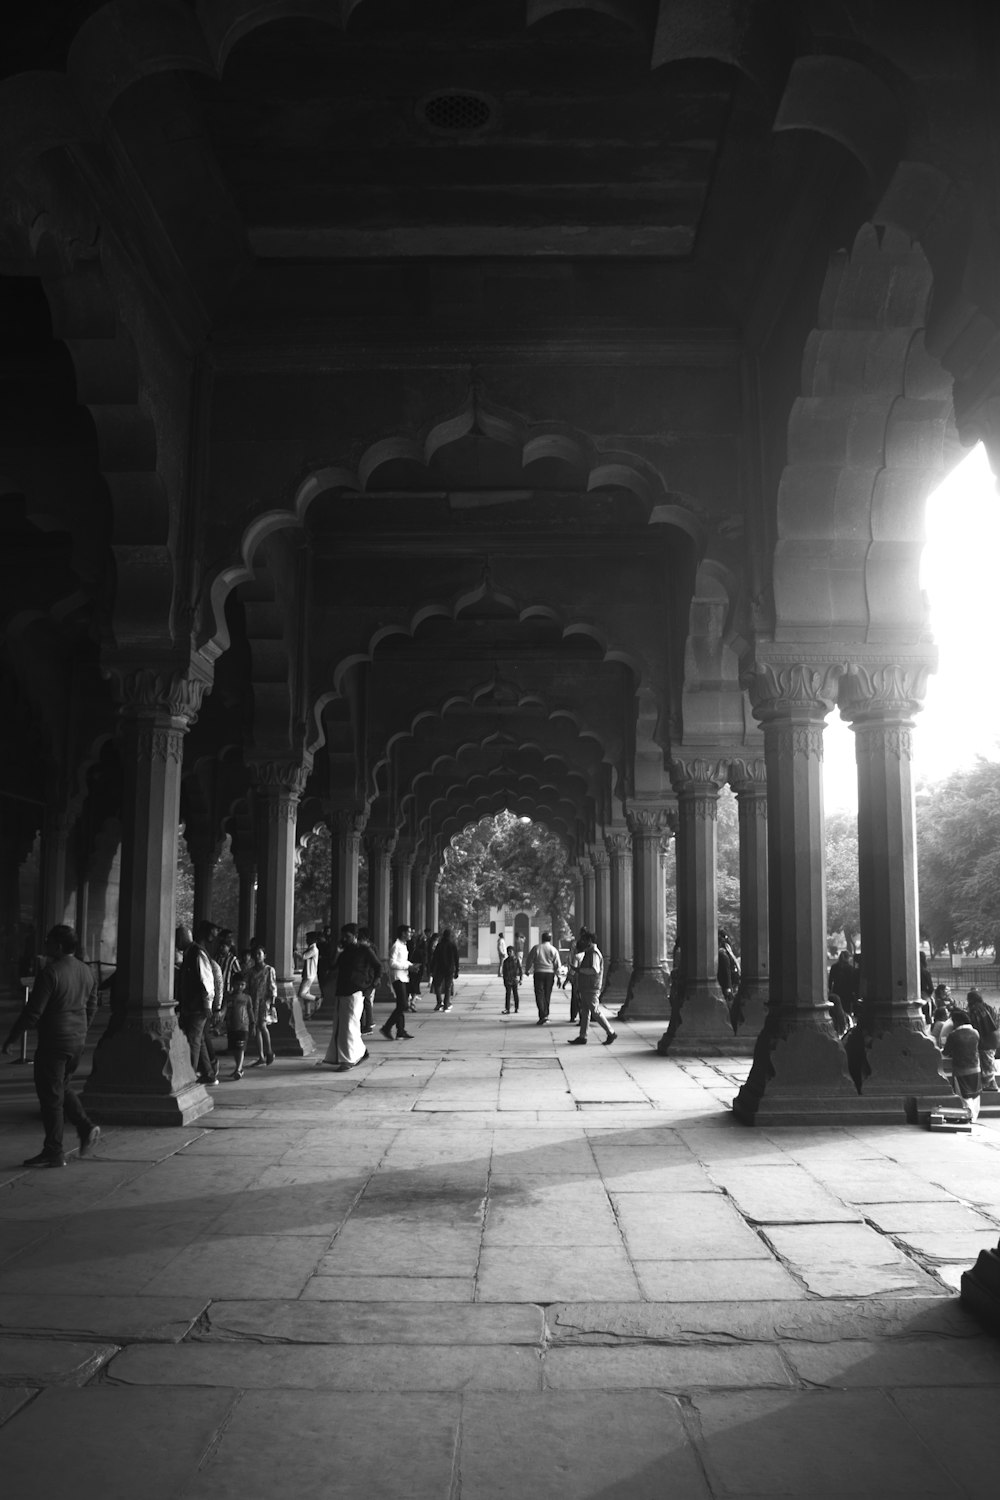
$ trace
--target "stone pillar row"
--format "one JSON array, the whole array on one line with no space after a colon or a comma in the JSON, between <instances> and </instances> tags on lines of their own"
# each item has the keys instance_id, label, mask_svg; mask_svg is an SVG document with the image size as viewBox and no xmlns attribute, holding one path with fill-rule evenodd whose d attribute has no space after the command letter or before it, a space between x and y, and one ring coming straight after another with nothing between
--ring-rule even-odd
<instances>
[{"instance_id":1,"label":"stone pillar row","mask_svg":"<svg viewBox=\"0 0 1000 1500\"><path fill-rule=\"evenodd\" d=\"M257 934L275 971L278 991L278 1024L272 1028L272 1040L276 1054L286 1056L307 1056L315 1052L315 1044L304 1023L294 977L294 882L297 812L312 763L308 761L283 762L271 760L252 765L256 798L259 806L258 833L258 911Z\"/></svg>"}]
</instances>

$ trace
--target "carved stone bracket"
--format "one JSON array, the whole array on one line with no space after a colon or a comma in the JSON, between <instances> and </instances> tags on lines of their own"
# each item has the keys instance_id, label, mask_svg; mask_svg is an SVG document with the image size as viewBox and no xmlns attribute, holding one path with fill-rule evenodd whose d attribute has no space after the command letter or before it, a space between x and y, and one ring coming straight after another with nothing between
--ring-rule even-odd
<instances>
[{"instance_id":1,"label":"carved stone bracket","mask_svg":"<svg viewBox=\"0 0 1000 1500\"><path fill-rule=\"evenodd\" d=\"M365 835L365 841L366 847L372 856L390 859L396 849L398 836L395 829L382 829L368 829Z\"/></svg>"},{"instance_id":2,"label":"carved stone bracket","mask_svg":"<svg viewBox=\"0 0 1000 1500\"><path fill-rule=\"evenodd\" d=\"M195 722L206 691L211 687L213 679L213 664L197 656L180 669L175 662L139 665L126 662L114 663L104 667L104 673L114 684L122 717L133 718L158 718L174 720L178 729L187 729Z\"/></svg>"},{"instance_id":3,"label":"carved stone bracket","mask_svg":"<svg viewBox=\"0 0 1000 1500\"><path fill-rule=\"evenodd\" d=\"M686 759L672 757L670 763L671 783L679 796L688 793L693 793L703 788L718 792L728 779L729 773L729 763L723 759L712 759L697 757Z\"/></svg>"},{"instance_id":4,"label":"carved stone bracket","mask_svg":"<svg viewBox=\"0 0 1000 1500\"><path fill-rule=\"evenodd\" d=\"M367 813L357 808L341 808L333 808L328 816L328 820L331 830L335 836L341 836L354 835L360 838L364 831L367 823Z\"/></svg>"},{"instance_id":5,"label":"carved stone bracket","mask_svg":"<svg viewBox=\"0 0 1000 1500\"><path fill-rule=\"evenodd\" d=\"M250 768L255 785L265 795L271 792L282 793L299 798L302 794L312 768L312 758L308 757L304 762L291 762L276 760L251 761Z\"/></svg>"}]
</instances>

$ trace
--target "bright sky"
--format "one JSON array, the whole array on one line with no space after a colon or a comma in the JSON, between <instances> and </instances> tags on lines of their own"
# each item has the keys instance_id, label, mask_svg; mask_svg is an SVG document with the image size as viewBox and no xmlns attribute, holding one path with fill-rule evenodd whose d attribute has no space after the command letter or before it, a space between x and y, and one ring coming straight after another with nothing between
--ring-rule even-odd
<instances>
[{"instance_id":1,"label":"bright sky","mask_svg":"<svg viewBox=\"0 0 1000 1500\"><path fill-rule=\"evenodd\" d=\"M932 629L939 648L939 671L930 678L924 709L917 717L914 741L914 772L917 779L939 780L953 770L970 766L977 754L1000 760L1000 694L995 690L992 644L997 627L997 570L1000 563L1000 497L982 445L977 445L929 498L921 582L929 597ZM824 799L827 812L857 808L854 736L836 712L828 718L824 744Z\"/></svg>"}]
</instances>

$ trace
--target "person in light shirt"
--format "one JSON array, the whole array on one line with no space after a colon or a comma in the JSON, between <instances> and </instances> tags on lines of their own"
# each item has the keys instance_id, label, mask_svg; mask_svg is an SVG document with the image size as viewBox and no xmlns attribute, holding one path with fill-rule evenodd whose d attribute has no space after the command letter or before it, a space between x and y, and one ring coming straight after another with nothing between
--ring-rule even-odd
<instances>
[{"instance_id":1,"label":"person in light shirt","mask_svg":"<svg viewBox=\"0 0 1000 1500\"><path fill-rule=\"evenodd\" d=\"M396 1039L411 1039L412 1035L406 1029L406 1015L408 1003L411 959L407 942L413 929L403 923L397 929L397 935L389 956L390 975L396 1005L388 1020L380 1029L387 1040L393 1039L393 1027Z\"/></svg>"},{"instance_id":2,"label":"person in light shirt","mask_svg":"<svg viewBox=\"0 0 1000 1500\"><path fill-rule=\"evenodd\" d=\"M537 1025L548 1024L552 990L556 978L563 971L559 952L552 942L550 931L546 930L541 933L539 942L531 948L526 961L525 973L533 977L534 994L538 1016Z\"/></svg>"}]
</instances>

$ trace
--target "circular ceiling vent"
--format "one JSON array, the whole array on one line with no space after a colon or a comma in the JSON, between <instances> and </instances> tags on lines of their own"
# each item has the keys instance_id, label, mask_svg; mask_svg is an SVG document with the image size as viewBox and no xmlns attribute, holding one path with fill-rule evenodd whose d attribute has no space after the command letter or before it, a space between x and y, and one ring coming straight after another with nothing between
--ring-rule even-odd
<instances>
[{"instance_id":1,"label":"circular ceiling vent","mask_svg":"<svg viewBox=\"0 0 1000 1500\"><path fill-rule=\"evenodd\" d=\"M493 122L495 111L493 103L488 97L477 92L465 90L442 90L425 97L418 106L417 115L427 127L437 133L456 135L482 132Z\"/></svg>"}]
</instances>

